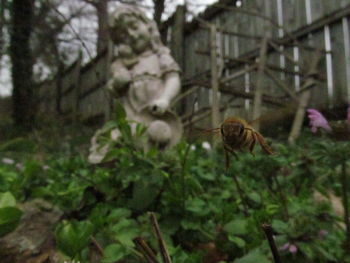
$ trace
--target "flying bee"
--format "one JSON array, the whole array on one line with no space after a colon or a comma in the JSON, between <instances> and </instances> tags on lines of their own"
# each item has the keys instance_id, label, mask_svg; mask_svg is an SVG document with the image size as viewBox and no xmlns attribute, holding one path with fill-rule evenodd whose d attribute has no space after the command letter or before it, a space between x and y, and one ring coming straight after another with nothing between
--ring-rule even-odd
<instances>
[{"instance_id":1,"label":"flying bee","mask_svg":"<svg viewBox=\"0 0 350 263\"><path fill-rule=\"evenodd\" d=\"M254 155L253 151L256 143L258 142L266 154L274 154L272 149L266 142L263 136L252 127L243 119L238 118L234 117L229 117L221 124L220 128L211 129L206 131L213 132L220 132L222 139L225 152L226 162L226 168L229 169L229 154L231 154L238 158L236 151L242 151L247 148L250 152L250 153Z\"/></svg>"}]
</instances>

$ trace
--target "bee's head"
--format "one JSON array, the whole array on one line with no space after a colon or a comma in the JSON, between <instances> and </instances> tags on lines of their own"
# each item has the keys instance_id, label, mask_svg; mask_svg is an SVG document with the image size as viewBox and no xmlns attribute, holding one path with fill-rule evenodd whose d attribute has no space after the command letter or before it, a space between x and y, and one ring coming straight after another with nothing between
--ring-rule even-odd
<instances>
[{"instance_id":1,"label":"bee's head","mask_svg":"<svg viewBox=\"0 0 350 263\"><path fill-rule=\"evenodd\" d=\"M221 127L221 131L223 136L240 136L243 134L244 128L243 124L242 124L239 122L224 122Z\"/></svg>"}]
</instances>

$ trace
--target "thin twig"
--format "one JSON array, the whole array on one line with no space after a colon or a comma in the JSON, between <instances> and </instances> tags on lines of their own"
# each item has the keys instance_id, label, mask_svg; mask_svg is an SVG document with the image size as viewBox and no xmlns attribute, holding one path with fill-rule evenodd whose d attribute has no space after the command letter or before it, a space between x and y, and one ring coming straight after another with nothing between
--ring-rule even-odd
<instances>
[{"instance_id":1,"label":"thin twig","mask_svg":"<svg viewBox=\"0 0 350 263\"><path fill-rule=\"evenodd\" d=\"M262 225L262 229L263 229L267 239L269 243L270 248L273 255L274 261L276 263L282 263L280 257L279 253L274 240L273 234L273 230L271 226L271 225L265 223L263 224Z\"/></svg>"},{"instance_id":2,"label":"thin twig","mask_svg":"<svg viewBox=\"0 0 350 263\"><path fill-rule=\"evenodd\" d=\"M133 241L139 249L139 250L144 257L148 263L158 263L156 256L153 251L149 246L146 241L142 238L140 237L136 237Z\"/></svg>"},{"instance_id":3,"label":"thin twig","mask_svg":"<svg viewBox=\"0 0 350 263\"><path fill-rule=\"evenodd\" d=\"M91 237L91 240L94 245L97 249L97 250L102 257L104 253L103 254L103 249L102 247L94 237Z\"/></svg>"},{"instance_id":4,"label":"thin twig","mask_svg":"<svg viewBox=\"0 0 350 263\"><path fill-rule=\"evenodd\" d=\"M162 258L164 263L172 263L171 259L167 250L166 245L161 233L157 219L154 213L152 212L150 212L150 219L153 226L154 231L158 242Z\"/></svg>"},{"instance_id":5,"label":"thin twig","mask_svg":"<svg viewBox=\"0 0 350 263\"><path fill-rule=\"evenodd\" d=\"M68 20L65 16L65 15L60 12L57 8L53 7L52 8L58 15L62 17L65 22L70 28L75 36L81 43L83 47L86 51L91 61L93 58L90 51L87 47L85 43L82 39Z\"/></svg>"}]
</instances>

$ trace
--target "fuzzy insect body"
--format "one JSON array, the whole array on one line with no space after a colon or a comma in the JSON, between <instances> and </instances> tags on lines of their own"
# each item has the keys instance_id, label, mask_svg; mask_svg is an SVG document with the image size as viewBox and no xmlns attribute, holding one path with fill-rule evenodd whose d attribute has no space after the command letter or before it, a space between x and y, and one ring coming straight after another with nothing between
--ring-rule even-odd
<instances>
[{"instance_id":1,"label":"fuzzy insect body","mask_svg":"<svg viewBox=\"0 0 350 263\"><path fill-rule=\"evenodd\" d=\"M253 151L256 144L258 142L264 151L264 152L270 155L273 154L273 150L266 142L263 136L258 132L245 120L240 118L234 117L229 117L221 124L220 128L216 128L208 131L215 132L221 131L220 132L222 139L225 152L226 160L226 168L229 168L229 154L231 154L238 158L236 151L248 150L254 155Z\"/></svg>"}]
</instances>

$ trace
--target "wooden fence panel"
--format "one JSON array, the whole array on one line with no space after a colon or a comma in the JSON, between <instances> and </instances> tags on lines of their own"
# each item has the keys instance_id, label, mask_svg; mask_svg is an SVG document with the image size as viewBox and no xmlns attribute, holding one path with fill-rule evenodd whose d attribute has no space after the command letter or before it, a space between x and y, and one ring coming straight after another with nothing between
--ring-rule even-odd
<instances>
[{"instance_id":1,"label":"wooden fence panel","mask_svg":"<svg viewBox=\"0 0 350 263\"><path fill-rule=\"evenodd\" d=\"M346 77L346 63L344 43L343 27L342 23L338 23L331 26L330 31L332 42L332 62L333 72L334 88L333 105L335 106L338 104L343 104L347 102L347 88Z\"/></svg>"},{"instance_id":2,"label":"wooden fence panel","mask_svg":"<svg viewBox=\"0 0 350 263\"><path fill-rule=\"evenodd\" d=\"M78 82L80 75L81 60L80 58L74 63L73 63L71 67L66 71L64 73L60 83L61 87L60 98L60 107L61 113L66 114L72 114L75 109L75 104L77 103L77 99L76 92L78 88Z\"/></svg>"},{"instance_id":3,"label":"wooden fence panel","mask_svg":"<svg viewBox=\"0 0 350 263\"><path fill-rule=\"evenodd\" d=\"M236 61L235 66L225 69L223 78L236 73L248 67L257 59L262 37L266 35L273 39L287 37L287 32L278 28L275 24L280 24L289 32L304 30L309 25L317 19L319 23L326 19L328 14L336 10L347 10L350 4L350 0L250 0L242 2L241 9L269 17L274 23L258 16L253 16L243 12L224 10L211 17L209 22L215 24L222 30L218 35L218 52L226 63ZM109 99L103 89L107 80L111 58L109 52L104 52L77 72L77 68L66 70L60 81L54 80L45 83L39 92L41 111L50 111L54 112L58 109L57 104L57 96L61 95L60 106L63 113L71 112L75 105L79 104L77 110L83 119L102 114L106 111ZM331 53L322 58L319 67L319 72L321 79L312 92L312 107L319 107L344 103L350 99L350 46L349 21L347 12L344 18L312 30L307 38L305 34L297 41L303 45L331 49ZM285 87L293 91L298 91L303 80L302 76L279 71L278 68L291 72L299 70L307 71L308 64L315 52L296 46L292 46L293 40L279 47L285 54L270 50L267 59L268 65L274 65L276 70L270 70L270 77L266 73L261 81L264 89L263 93L272 96L281 97L287 93L276 82L284 83ZM182 75L183 80L189 80L195 77L200 81L207 80L210 76L209 31L202 26L196 27L192 23L191 29L185 27ZM252 108L252 100L238 95L234 96L221 93L220 106L230 103L231 107L222 114L223 118L229 115L249 116ZM232 91L244 93L253 92L256 87L257 74L256 69L241 75L227 84ZM198 108L210 107L211 101L209 87L202 87L197 93L193 94L182 100L186 105L184 110L188 113L192 111L194 98L198 96ZM298 60L302 68L290 61L287 57ZM263 104L266 110L272 107L267 104ZM170 26L166 31L175 32ZM238 36L228 32L237 32ZM243 61L248 57L250 61ZM79 85L77 79L80 74ZM171 41L167 46L172 46ZM237 58L242 60L237 63ZM333 98L328 97L333 94Z\"/></svg>"}]
</instances>

